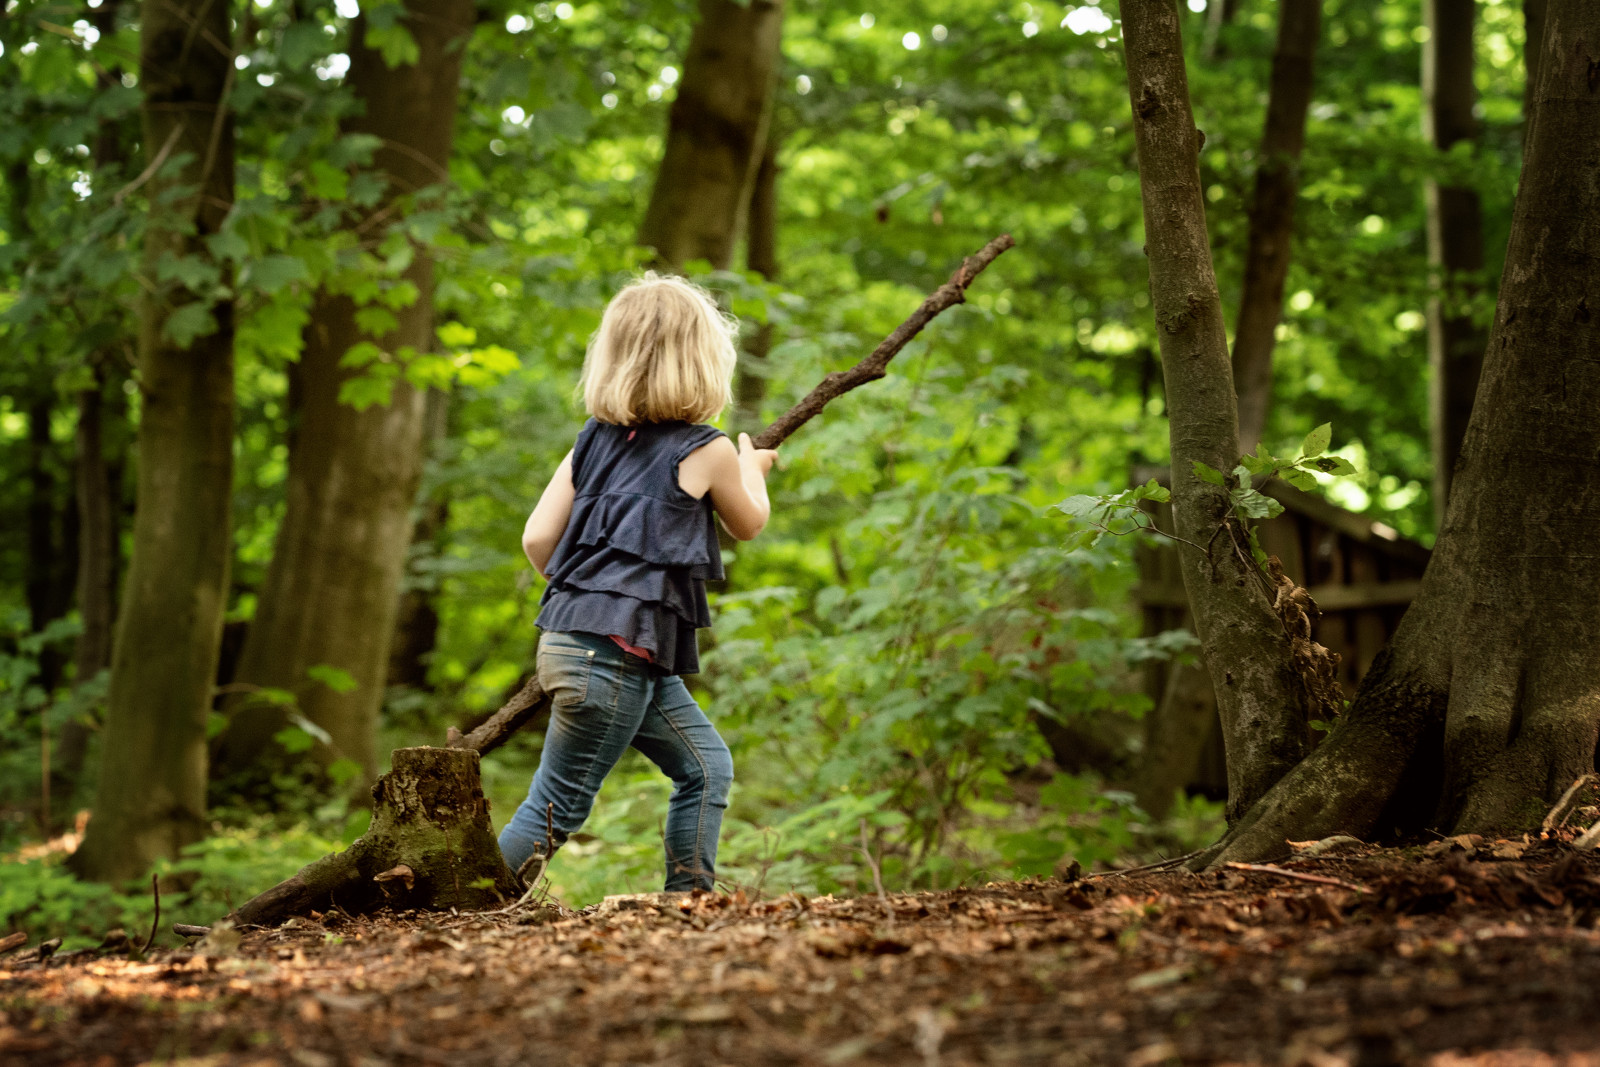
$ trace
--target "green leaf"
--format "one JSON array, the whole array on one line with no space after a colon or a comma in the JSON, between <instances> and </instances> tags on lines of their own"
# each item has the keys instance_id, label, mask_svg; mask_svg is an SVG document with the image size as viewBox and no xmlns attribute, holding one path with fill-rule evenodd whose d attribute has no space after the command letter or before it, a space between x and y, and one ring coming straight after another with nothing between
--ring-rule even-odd
<instances>
[{"instance_id":1,"label":"green leaf","mask_svg":"<svg viewBox=\"0 0 1600 1067\"><path fill-rule=\"evenodd\" d=\"M1232 473L1236 480L1240 489L1249 490L1252 486L1252 474L1243 464L1235 467Z\"/></svg>"},{"instance_id":2,"label":"green leaf","mask_svg":"<svg viewBox=\"0 0 1600 1067\"><path fill-rule=\"evenodd\" d=\"M355 321L362 332L372 337L381 337L398 328L398 320L395 314L387 308L377 305L369 305L357 309L354 314Z\"/></svg>"},{"instance_id":3,"label":"green leaf","mask_svg":"<svg viewBox=\"0 0 1600 1067\"><path fill-rule=\"evenodd\" d=\"M325 685L336 693L342 694L350 692L357 688L358 683L348 671L326 664L318 664L308 668L306 673L308 677Z\"/></svg>"},{"instance_id":4,"label":"green leaf","mask_svg":"<svg viewBox=\"0 0 1600 1067\"><path fill-rule=\"evenodd\" d=\"M275 293L296 282L309 281L309 276L305 264L297 257L284 254L273 254L249 264L241 276L241 284L248 284L266 293Z\"/></svg>"},{"instance_id":5,"label":"green leaf","mask_svg":"<svg viewBox=\"0 0 1600 1067\"><path fill-rule=\"evenodd\" d=\"M1194 475L1203 482L1220 487L1226 487L1226 477L1220 472L1199 461L1193 461L1192 467Z\"/></svg>"},{"instance_id":6,"label":"green leaf","mask_svg":"<svg viewBox=\"0 0 1600 1067\"><path fill-rule=\"evenodd\" d=\"M1308 458L1321 455L1329 446L1332 432L1331 423L1324 423L1309 433L1305 438L1301 447L1301 458Z\"/></svg>"},{"instance_id":7,"label":"green leaf","mask_svg":"<svg viewBox=\"0 0 1600 1067\"><path fill-rule=\"evenodd\" d=\"M1291 466L1284 468L1279 475L1289 484L1298 489L1306 491L1314 490L1318 484L1312 474L1298 467Z\"/></svg>"},{"instance_id":8,"label":"green leaf","mask_svg":"<svg viewBox=\"0 0 1600 1067\"><path fill-rule=\"evenodd\" d=\"M341 757L327 766L327 772L336 787L342 788L362 773L362 766L356 761L345 757Z\"/></svg>"},{"instance_id":9,"label":"green leaf","mask_svg":"<svg viewBox=\"0 0 1600 1067\"><path fill-rule=\"evenodd\" d=\"M1148 500L1160 503L1170 502L1171 494L1168 488L1159 484L1155 479L1151 479L1145 484L1134 489L1133 494L1133 501L1139 501Z\"/></svg>"},{"instance_id":10,"label":"green leaf","mask_svg":"<svg viewBox=\"0 0 1600 1067\"><path fill-rule=\"evenodd\" d=\"M1068 497L1052 506L1072 518L1085 521L1094 521L1094 516L1106 509L1108 505L1107 497L1080 494Z\"/></svg>"},{"instance_id":11,"label":"green leaf","mask_svg":"<svg viewBox=\"0 0 1600 1067\"><path fill-rule=\"evenodd\" d=\"M188 349L197 338L215 333L217 326L208 303L196 301L181 306L171 311L162 327L162 335L182 349Z\"/></svg>"},{"instance_id":12,"label":"green leaf","mask_svg":"<svg viewBox=\"0 0 1600 1067\"><path fill-rule=\"evenodd\" d=\"M275 740L290 754L299 754L307 751L312 748L315 742L310 733L298 727L287 727L273 734Z\"/></svg>"},{"instance_id":13,"label":"green leaf","mask_svg":"<svg viewBox=\"0 0 1600 1067\"><path fill-rule=\"evenodd\" d=\"M1236 493L1234 497L1234 505L1239 514L1245 518L1260 519L1270 518L1282 513L1284 509L1281 503L1253 489L1246 489Z\"/></svg>"},{"instance_id":14,"label":"green leaf","mask_svg":"<svg viewBox=\"0 0 1600 1067\"><path fill-rule=\"evenodd\" d=\"M1305 465L1312 467L1325 474L1337 476L1345 476L1357 473L1357 469L1349 460L1335 456L1329 456L1308 461Z\"/></svg>"},{"instance_id":15,"label":"green leaf","mask_svg":"<svg viewBox=\"0 0 1600 1067\"><path fill-rule=\"evenodd\" d=\"M416 64L420 58L420 49L415 39L404 25L395 24L387 27L369 25L365 40L366 46L380 53L387 67L392 70L404 65Z\"/></svg>"}]
</instances>

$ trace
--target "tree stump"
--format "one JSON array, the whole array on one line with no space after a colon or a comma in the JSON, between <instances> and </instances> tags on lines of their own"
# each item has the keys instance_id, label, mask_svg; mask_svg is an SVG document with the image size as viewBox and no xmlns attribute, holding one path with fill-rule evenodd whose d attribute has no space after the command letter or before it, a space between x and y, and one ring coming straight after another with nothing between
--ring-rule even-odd
<instances>
[{"instance_id":1,"label":"tree stump","mask_svg":"<svg viewBox=\"0 0 1600 1067\"><path fill-rule=\"evenodd\" d=\"M368 832L344 851L311 863L291 878L249 900L228 917L236 924L272 925L299 914L336 906L353 915L388 906L399 908L481 910L496 907L518 897L521 890L515 876L506 866L489 823L487 802L482 793L478 751L417 746L393 751L392 770L373 784L373 818Z\"/></svg>"}]
</instances>

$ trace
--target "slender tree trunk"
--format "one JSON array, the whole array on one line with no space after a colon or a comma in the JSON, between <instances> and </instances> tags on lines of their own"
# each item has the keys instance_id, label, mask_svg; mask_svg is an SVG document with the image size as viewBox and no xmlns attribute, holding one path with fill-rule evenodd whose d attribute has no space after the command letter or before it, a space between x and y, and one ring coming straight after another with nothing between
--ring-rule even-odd
<instances>
[{"instance_id":1,"label":"slender tree trunk","mask_svg":"<svg viewBox=\"0 0 1600 1067\"><path fill-rule=\"evenodd\" d=\"M286 512L238 669L237 683L291 690L302 714L329 734L332 742L314 750L323 763L345 758L361 766L360 796L378 771L377 728L419 480L424 429L424 394L400 380L389 403L357 410L338 401L341 387L356 373L340 364L345 354L359 342L371 341L386 351L429 351L434 344L434 261L422 247L403 276L416 287L418 298L395 312L399 325L385 336L372 338L356 323L357 306L346 296L323 292L316 297L297 371L299 417L291 451ZM421 49L417 63L391 68L371 49L353 46L349 83L366 112L346 124L347 130L382 138L374 163L388 183L384 204L447 179L465 39L473 27L474 9L469 0L408 0L404 22ZM244 697L230 702L233 719L218 748L219 768L229 773L246 769L274 750L273 736L285 724L285 709ZM307 674L320 665L347 672L356 685L342 692ZM365 22L357 20L352 38L362 40Z\"/></svg>"},{"instance_id":2,"label":"slender tree trunk","mask_svg":"<svg viewBox=\"0 0 1600 1067\"><path fill-rule=\"evenodd\" d=\"M778 146L776 138L768 137L751 191L746 256L747 268L770 282L778 278L776 185L778 170L776 159ZM770 322L761 324L747 340L734 384L737 429L754 433L765 424L761 422L761 407L766 395L768 360L773 343L774 326Z\"/></svg>"},{"instance_id":3,"label":"slender tree trunk","mask_svg":"<svg viewBox=\"0 0 1600 1067\"><path fill-rule=\"evenodd\" d=\"M204 834L206 774L205 728L228 585L231 539L233 400L233 307L228 299L210 304L217 328L182 348L165 331L172 308L210 296L180 290L147 294L140 306L139 381L142 393L138 456L138 498L132 554L116 637L99 787L86 839L71 860L80 875L116 881L140 874L157 858L170 857ZM141 10L140 57L144 153L152 162L171 140L169 153L188 162L156 173L146 187L153 210L145 234L143 272L152 279L163 256L208 255L205 240L219 229L233 201L233 133L226 98L233 73L227 5L201 0L147 0Z\"/></svg>"},{"instance_id":4,"label":"slender tree trunk","mask_svg":"<svg viewBox=\"0 0 1600 1067\"><path fill-rule=\"evenodd\" d=\"M1482 211L1477 191L1469 187L1442 185L1431 177L1425 185L1430 270L1436 274L1438 286L1428 303L1431 425L1435 472L1434 493L1436 512L1442 525L1451 484L1476 394L1487 337L1461 305L1479 292L1484 262ZM1429 35L1423 46L1424 133L1442 154L1460 141L1476 141L1479 132L1474 110L1478 98L1473 80L1475 0L1425 0L1425 17Z\"/></svg>"},{"instance_id":5,"label":"slender tree trunk","mask_svg":"<svg viewBox=\"0 0 1600 1067\"><path fill-rule=\"evenodd\" d=\"M426 587L409 586L400 597L394 640L391 647L387 684L427 690L431 656L436 646L440 619L437 608L438 589L435 580ZM420 504L407 557L409 570L419 550L437 551L446 531L449 515L449 500L440 492ZM446 438L450 397L445 391L431 390L426 394L424 420L424 454L432 451Z\"/></svg>"},{"instance_id":6,"label":"slender tree trunk","mask_svg":"<svg viewBox=\"0 0 1600 1067\"><path fill-rule=\"evenodd\" d=\"M120 402L107 403L107 390L120 391L123 373L109 374L107 368L115 366L119 355L110 346L91 357L92 387L78 392L77 405L75 490L79 517L79 534L76 594L82 625L73 653L75 685L83 686L110 668L115 617L117 556L120 543L118 478L106 458L107 445L113 442L120 449L124 435L118 432ZM80 718L65 722L61 732L55 793L70 800L81 779L93 725ZM118 178L128 158L121 119L105 118L99 124L93 148L97 183ZM123 0L106 0L90 16L103 39L112 35ZM96 79L102 92L120 87L121 67L97 68ZM107 441L106 424L109 413L113 424L112 442Z\"/></svg>"},{"instance_id":7,"label":"slender tree trunk","mask_svg":"<svg viewBox=\"0 0 1600 1067\"><path fill-rule=\"evenodd\" d=\"M1304 143L1306 116L1313 88L1315 56L1320 35L1322 0L1281 0L1277 41L1272 67L1267 113L1253 198L1249 214L1249 231L1240 309L1235 332L1233 367L1239 402L1240 443L1246 451L1254 450L1264 432L1272 395L1272 359L1277 327L1281 321L1283 292L1292 254L1294 211L1300 183L1299 165Z\"/></svg>"},{"instance_id":8,"label":"slender tree trunk","mask_svg":"<svg viewBox=\"0 0 1600 1067\"><path fill-rule=\"evenodd\" d=\"M1206 9L1206 19L1202 42L1202 55L1208 60L1214 60L1222 57L1225 53L1221 39L1224 28L1232 24L1238 12L1241 0L1210 0Z\"/></svg>"},{"instance_id":9,"label":"slender tree trunk","mask_svg":"<svg viewBox=\"0 0 1600 1067\"><path fill-rule=\"evenodd\" d=\"M1227 747L1231 817L1243 812L1303 757L1309 746L1306 699L1290 667L1288 638L1265 597L1254 562L1233 550L1231 522L1227 493L1196 478L1192 467L1197 460L1219 471L1232 471L1239 458L1234 386L1206 227L1204 200L1198 170L1198 140L1189 100L1176 0L1124 0L1121 10L1141 180L1153 307L1160 341L1171 436L1173 510L1176 534L1192 544L1179 545L1183 579L1216 693Z\"/></svg>"},{"instance_id":10,"label":"slender tree trunk","mask_svg":"<svg viewBox=\"0 0 1600 1067\"><path fill-rule=\"evenodd\" d=\"M1600 521L1600 318L1593 280L1600 247L1600 99L1592 56L1600 56L1600 7L1585 0L1551 0L1539 86L1491 340L1445 524L1418 596L1333 734L1249 814L1218 857L1224 861L1282 854L1285 841L1343 832L1362 834L1430 821L1458 831L1512 832L1536 825L1548 807L1575 778L1594 769L1600 730L1600 621L1600 569L1593 565L1593 535Z\"/></svg>"},{"instance_id":11,"label":"slender tree trunk","mask_svg":"<svg viewBox=\"0 0 1600 1067\"><path fill-rule=\"evenodd\" d=\"M778 61L783 9L782 0L699 0L700 17L691 38L677 95L671 107L665 150L639 237L639 244L653 249L660 264L675 269L692 260L706 260L719 270L730 266L765 143Z\"/></svg>"}]
</instances>

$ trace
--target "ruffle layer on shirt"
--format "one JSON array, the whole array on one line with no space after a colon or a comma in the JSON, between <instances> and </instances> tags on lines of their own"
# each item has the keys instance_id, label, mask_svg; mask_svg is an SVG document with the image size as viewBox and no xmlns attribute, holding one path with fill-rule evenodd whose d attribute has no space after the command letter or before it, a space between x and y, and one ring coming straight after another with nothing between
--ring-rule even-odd
<instances>
[{"instance_id":1,"label":"ruffle layer on shirt","mask_svg":"<svg viewBox=\"0 0 1600 1067\"><path fill-rule=\"evenodd\" d=\"M672 673L685 674L698 672L697 647L694 624L671 612L652 609L653 605L622 593L574 589L551 590L535 623L541 630L556 632L579 632L620 636L626 643L651 651L656 666Z\"/></svg>"},{"instance_id":2,"label":"ruffle layer on shirt","mask_svg":"<svg viewBox=\"0 0 1600 1067\"><path fill-rule=\"evenodd\" d=\"M707 515L705 501L687 498L681 503L641 494L606 492L575 498L568 526L573 536L558 547L557 556L573 553L560 551L568 548L610 546L650 564L689 568L688 577L715 580L724 576L714 530ZM555 557L550 564L552 572L559 570L563 561Z\"/></svg>"}]
</instances>

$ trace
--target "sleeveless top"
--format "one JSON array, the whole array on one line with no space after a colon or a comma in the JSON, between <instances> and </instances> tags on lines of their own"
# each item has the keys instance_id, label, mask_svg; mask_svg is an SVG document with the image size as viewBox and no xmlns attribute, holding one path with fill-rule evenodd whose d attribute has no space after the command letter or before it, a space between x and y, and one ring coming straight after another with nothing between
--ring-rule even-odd
<instances>
[{"instance_id":1,"label":"sleeveless top","mask_svg":"<svg viewBox=\"0 0 1600 1067\"><path fill-rule=\"evenodd\" d=\"M709 492L698 501L678 485L678 465L684 457L722 434L716 427L679 421L623 426L588 419L573 448L572 473L575 495L570 519L547 565L548 583L536 625L543 630L614 636L651 653L654 666L670 675L698 672L695 630L711 624L704 582L724 578Z\"/></svg>"}]
</instances>

